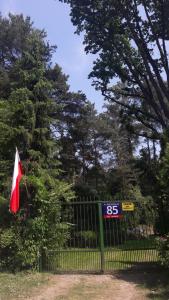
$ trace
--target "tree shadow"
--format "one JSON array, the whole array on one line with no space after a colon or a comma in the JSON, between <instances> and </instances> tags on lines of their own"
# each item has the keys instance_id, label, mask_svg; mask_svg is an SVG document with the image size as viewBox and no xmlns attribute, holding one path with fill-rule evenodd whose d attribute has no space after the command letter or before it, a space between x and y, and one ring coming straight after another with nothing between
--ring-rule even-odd
<instances>
[{"instance_id":1,"label":"tree shadow","mask_svg":"<svg viewBox=\"0 0 169 300\"><path fill-rule=\"evenodd\" d=\"M149 294L147 295L147 299L169 300L169 270L167 270L161 267L156 263L143 263L139 262L141 263L133 263L131 268L127 270L122 270L114 272L113 275L114 276L118 279L122 279L122 280L136 284L137 286L146 288L150 290ZM129 263L131 264L131 262L125 262L126 264Z\"/></svg>"}]
</instances>

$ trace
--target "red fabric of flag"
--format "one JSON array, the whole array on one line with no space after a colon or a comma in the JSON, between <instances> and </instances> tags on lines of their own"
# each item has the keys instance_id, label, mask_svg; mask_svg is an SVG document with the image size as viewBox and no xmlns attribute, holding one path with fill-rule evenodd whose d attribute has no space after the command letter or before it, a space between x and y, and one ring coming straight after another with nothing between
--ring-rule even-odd
<instances>
[{"instance_id":1,"label":"red fabric of flag","mask_svg":"<svg viewBox=\"0 0 169 300\"><path fill-rule=\"evenodd\" d=\"M23 175L21 162L19 156L18 150L16 149L15 159L13 175L12 187L10 201L10 210L12 213L16 213L19 209L20 202L19 201L19 184L21 179Z\"/></svg>"}]
</instances>

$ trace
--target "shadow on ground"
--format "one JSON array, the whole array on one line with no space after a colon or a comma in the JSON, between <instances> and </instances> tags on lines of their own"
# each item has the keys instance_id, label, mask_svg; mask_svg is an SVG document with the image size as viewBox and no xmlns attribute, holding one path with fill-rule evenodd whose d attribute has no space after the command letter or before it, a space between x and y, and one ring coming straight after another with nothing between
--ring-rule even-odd
<instances>
[{"instance_id":1,"label":"shadow on ground","mask_svg":"<svg viewBox=\"0 0 169 300\"><path fill-rule=\"evenodd\" d=\"M151 265L150 261L149 263L139 263L133 264L132 268L128 270L123 270L113 273L113 274L117 279L121 279L135 284L140 287L143 287L149 289L150 291L147 296L147 299L165 300L169 300L169 270L166 270L162 268L158 265L153 263Z\"/></svg>"}]
</instances>

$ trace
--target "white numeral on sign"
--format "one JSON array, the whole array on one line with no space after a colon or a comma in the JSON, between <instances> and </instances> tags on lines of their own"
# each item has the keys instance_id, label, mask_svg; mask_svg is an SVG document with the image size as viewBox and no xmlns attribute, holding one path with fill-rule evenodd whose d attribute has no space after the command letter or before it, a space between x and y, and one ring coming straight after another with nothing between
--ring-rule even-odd
<instances>
[{"instance_id":1,"label":"white numeral on sign","mask_svg":"<svg viewBox=\"0 0 169 300\"><path fill-rule=\"evenodd\" d=\"M118 213L118 207L119 206L115 205L113 207L113 214L117 215Z\"/></svg>"},{"instance_id":2,"label":"white numeral on sign","mask_svg":"<svg viewBox=\"0 0 169 300\"><path fill-rule=\"evenodd\" d=\"M107 205L107 214L109 215L113 215L111 214L116 215L118 214L118 206L116 205L112 205L114 206L109 205L108 207Z\"/></svg>"},{"instance_id":3,"label":"white numeral on sign","mask_svg":"<svg viewBox=\"0 0 169 300\"><path fill-rule=\"evenodd\" d=\"M113 206L107 206L107 213L108 215L112 215L113 212L112 207Z\"/></svg>"}]
</instances>

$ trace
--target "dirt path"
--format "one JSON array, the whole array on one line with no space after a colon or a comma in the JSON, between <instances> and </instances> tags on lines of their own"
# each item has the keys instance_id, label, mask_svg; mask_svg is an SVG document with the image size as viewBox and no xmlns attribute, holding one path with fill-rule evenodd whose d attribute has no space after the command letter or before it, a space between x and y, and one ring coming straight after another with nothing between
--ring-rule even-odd
<instances>
[{"instance_id":1,"label":"dirt path","mask_svg":"<svg viewBox=\"0 0 169 300\"><path fill-rule=\"evenodd\" d=\"M115 276L111 275L52 275L46 288L42 288L39 294L33 297L29 298L29 300L106 300L139 300L150 299L148 295L150 291L139 287L135 283L120 279Z\"/></svg>"}]
</instances>

